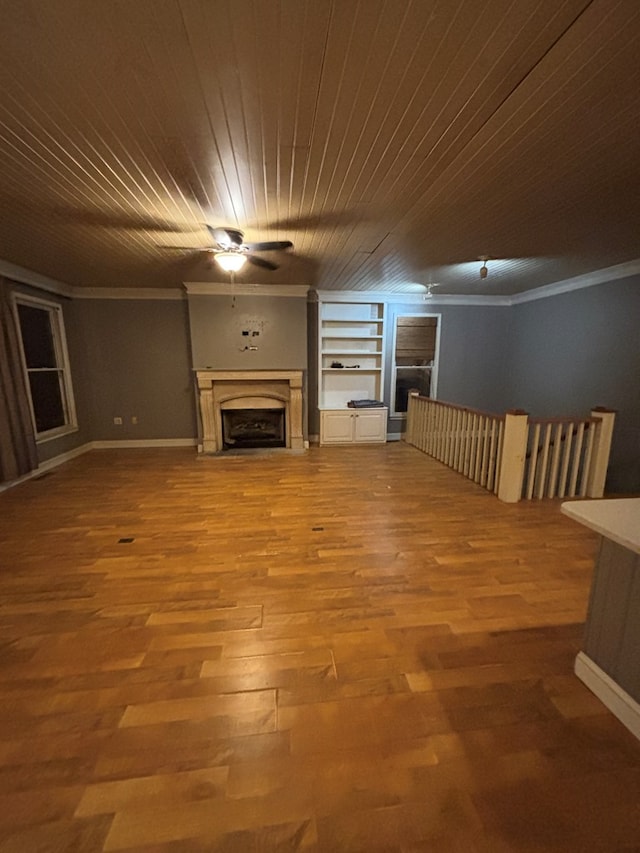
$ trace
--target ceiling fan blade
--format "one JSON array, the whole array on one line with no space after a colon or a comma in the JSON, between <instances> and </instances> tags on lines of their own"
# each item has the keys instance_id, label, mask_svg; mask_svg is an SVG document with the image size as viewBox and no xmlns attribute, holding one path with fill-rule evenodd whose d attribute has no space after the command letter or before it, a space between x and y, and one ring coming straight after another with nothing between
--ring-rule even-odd
<instances>
[{"instance_id":1,"label":"ceiling fan blade","mask_svg":"<svg viewBox=\"0 0 640 853\"><path fill-rule=\"evenodd\" d=\"M243 233L237 229L214 227L206 225L208 231L215 242L222 247L227 248L236 248L242 245L243 237Z\"/></svg>"},{"instance_id":2,"label":"ceiling fan blade","mask_svg":"<svg viewBox=\"0 0 640 853\"><path fill-rule=\"evenodd\" d=\"M247 254L246 257L249 262L254 265L259 267L273 271L279 269L278 265L257 256L249 254Z\"/></svg>"},{"instance_id":3,"label":"ceiling fan blade","mask_svg":"<svg viewBox=\"0 0 640 853\"><path fill-rule=\"evenodd\" d=\"M199 253L213 253L215 250L209 247L203 247L167 245L157 245L157 247L163 250L182 251L186 252Z\"/></svg>"},{"instance_id":4,"label":"ceiling fan blade","mask_svg":"<svg viewBox=\"0 0 640 853\"><path fill-rule=\"evenodd\" d=\"M251 251L260 251L283 250L293 247L293 243L287 240L285 241L272 241L252 243L245 243L244 246Z\"/></svg>"}]
</instances>

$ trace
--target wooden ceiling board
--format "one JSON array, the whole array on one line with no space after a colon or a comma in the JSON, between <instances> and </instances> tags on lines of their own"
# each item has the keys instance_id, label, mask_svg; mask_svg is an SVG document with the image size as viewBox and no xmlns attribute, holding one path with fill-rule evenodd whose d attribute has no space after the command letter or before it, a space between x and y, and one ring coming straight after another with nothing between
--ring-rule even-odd
<instances>
[{"instance_id":1,"label":"wooden ceiling board","mask_svg":"<svg viewBox=\"0 0 640 853\"><path fill-rule=\"evenodd\" d=\"M163 247L211 245L205 223L240 227L248 240L293 239L295 247L275 274L248 268L239 279L346 289L408 289L442 275L440 293L512 293L636 258L640 213L640 153L636 127L640 118L640 7L635 0L325 0L246 0L240 13L234 0L23 0L6 8L0 40L0 199L9 215L0 220L0 258L78 286L179 287L185 278L225 279L207 256ZM480 286L472 263L481 253L511 260Z\"/></svg>"},{"instance_id":2,"label":"wooden ceiling board","mask_svg":"<svg viewBox=\"0 0 640 853\"><path fill-rule=\"evenodd\" d=\"M517 125L512 119L513 130L497 125L501 115L497 114L484 133L492 132L484 146L493 148L493 158L481 149L469 152L469 161L457 164L455 174L444 174L431 191L442 199L438 223L443 231L453 229L456 220L460 221L459 206L447 206L447 199L455 194L464 202L463 232L472 220L485 221L487 230L498 216L506 221L498 223L502 235L509 233L509 221L514 225L520 217L538 227L550 219L550 210L560 211L573 203L571 180L575 179L576 189L588 199L594 185L602 184L598 191L604 194L611 185L611 174L619 168L617 154L620 150L613 137L608 143L604 141L610 132L599 121L596 108L601 105L610 115L611 107L605 87L599 96L597 80L591 78L581 87L589 94L588 100L580 104L580 96L564 99L565 86L558 83L555 95L545 92L535 109L519 110L532 125L532 115L538 119L538 126ZM599 161L592 161L590 172L594 177L594 182L585 182L582 168L591 141L590 134L594 139L593 145L601 149ZM630 127L620 127L621 140L637 148L637 138ZM632 71L631 67L624 69L625 74L637 77L637 61ZM555 78L548 72L540 78L552 85ZM485 254L489 248L496 252L499 248L480 244ZM572 222L584 221L584 215L572 217ZM422 212L419 208L414 215L419 224ZM625 159L625 174L633 171ZM556 75L566 81L563 68ZM549 118L549 105L554 113L552 122ZM592 52L592 45L585 45L587 54ZM600 96L600 104L594 102Z\"/></svg>"}]
</instances>

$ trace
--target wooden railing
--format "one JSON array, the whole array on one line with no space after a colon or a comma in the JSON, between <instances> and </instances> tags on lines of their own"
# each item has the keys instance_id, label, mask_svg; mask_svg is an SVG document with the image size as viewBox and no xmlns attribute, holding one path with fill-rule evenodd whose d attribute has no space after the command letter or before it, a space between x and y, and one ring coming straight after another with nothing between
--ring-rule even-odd
<instances>
[{"instance_id":1,"label":"wooden railing","mask_svg":"<svg viewBox=\"0 0 640 853\"><path fill-rule=\"evenodd\" d=\"M496 494L503 501L516 502L522 499L565 497L603 497L615 412L601 408L594 409L586 419L568 418L531 419L526 412L517 410L498 415L430 399L413 392L409 396L405 440L419 449Z\"/></svg>"},{"instance_id":2,"label":"wooden railing","mask_svg":"<svg viewBox=\"0 0 640 853\"><path fill-rule=\"evenodd\" d=\"M434 400L411 393L409 400L405 440L419 449L489 490L497 493L504 432L505 416L491 414Z\"/></svg>"}]
</instances>

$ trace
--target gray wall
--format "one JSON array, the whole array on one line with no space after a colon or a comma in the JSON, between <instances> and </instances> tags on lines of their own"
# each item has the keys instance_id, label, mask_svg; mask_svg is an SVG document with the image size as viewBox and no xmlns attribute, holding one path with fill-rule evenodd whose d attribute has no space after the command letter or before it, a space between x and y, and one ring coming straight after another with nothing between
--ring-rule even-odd
<instances>
[{"instance_id":1,"label":"gray wall","mask_svg":"<svg viewBox=\"0 0 640 853\"><path fill-rule=\"evenodd\" d=\"M614 433L607 492L640 493L640 276L517 305L511 308L509 359L505 392L509 407L521 408L536 416L587 414L593 406L601 405L618 411Z\"/></svg>"},{"instance_id":2,"label":"gray wall","mask_svg":"<svg viewBox=\"0 0 640 853\"><path fill-rule=\"evenodd\" d=\"M385 402L390 403L391 397L393 332L397 315L406 314L440 314L440 346L437 397L441 400L487 411L503 411L506 407L504 393L510 315L508 307L495 307L438 305L436 300L421 304L389 304L387 311L388 349L385 370ZM398 418L389 420L389 433L394 434L403 430L404 420Z\"/></svg>"},{"instance_id":3,"label":"gray wall","mask_svg":"<svg viewBox=\"0 0 640 853\"><path fill-rule=\"evenodd\" d=\"M145 439L194 439L196 435L194 391L190 362L186 300L90 300L76 300L74 304L76 322L82 346L81 367L83 385L77 381L74 367L74 380L83 399L88 430L92 440ZM115 416L124 418L122 427L113 424ZM131 417L138 417L137 425L132 424Z\"/></svg>"},{"instance_id":4,"label":"gray wall","mask_svg":"<svg viewBox=\"0 0 640 853\"><path fill-rule=\"evenodd\" d=\"M195 392L191 366L236 369L306 369L308 357L312 379L307 397L310 405L310 432L318 433L317 401L314 393L317 374L317 307L301 298L250 296L215 296L190 296L188 300L67 300L20 285L18 289L62 303L80 431L38 446L39 458L43 462L92 440L195 438L197 434ZM618 410L607 489L611 493L640 493L640 276L509 307L461 306L393 303L388 306L389 348L395 319L398 313L438 313L442 315L438 393L439 399L493 411L519 407L537 416L586 413L597 404ZM391 377L389 352L385 398L388 403ZM259 347L256 352L240 352L248 340ZM402 421L390 420L390 433L401 431ZM242 329L261 331L259 337L242 337ZM112 424L115 415L124 418L123 427Z\"/></svg>"},{"instance_id":5,"label":"gray wall","mask_svg":"<svg viewBox=\"0 0 640 853\"><path fill-rule=\"evenodd\" d=\"M307 369L307 304L304 298L255 295L189 295L188 300L193 366L197 369L207 368L240 370L259 369ZM257 346L255 351L244 350L244 346ZM243 336L243 331L260 333L256 335Z\"/></svg>"}]
</instances>

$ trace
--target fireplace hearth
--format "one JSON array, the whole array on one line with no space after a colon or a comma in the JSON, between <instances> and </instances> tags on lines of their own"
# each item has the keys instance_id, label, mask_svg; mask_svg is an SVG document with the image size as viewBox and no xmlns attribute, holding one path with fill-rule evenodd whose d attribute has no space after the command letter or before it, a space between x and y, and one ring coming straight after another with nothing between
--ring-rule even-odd
<instances>
[{"instance_id":1,"label":"fireplace hearth","mask_svg":"<svg viewBox=\"0 0 640 853\"><path fill-rule=\"evenodd\" d=\"M222 433L224 450L251 448L271 448L286 447L285 432L285 412L284 408L274 409L227 409L222 411Z\"/></svg>"}]
</instances>

